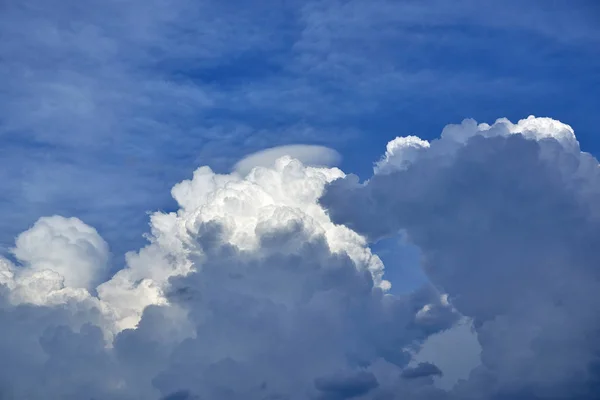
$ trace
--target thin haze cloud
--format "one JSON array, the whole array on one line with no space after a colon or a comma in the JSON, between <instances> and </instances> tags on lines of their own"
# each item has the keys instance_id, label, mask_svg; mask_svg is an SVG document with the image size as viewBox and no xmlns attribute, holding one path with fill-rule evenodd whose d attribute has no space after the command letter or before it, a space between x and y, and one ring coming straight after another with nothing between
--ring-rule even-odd
<instances>
[{"instance_id":1,"label":"thin haze cloud","mask_svg":"<svg viewBox=\"0 0 600 400\"><path fill-rule=\"evenodd\" d=\"M267 149L248 155L234 165L233 170L244 176L257 166L266 167L271 165L279 158L285 156L289 156L300 161L305 165L327 167L337 166L341 161L341 155L336 151L330 148L324 146L306 145L287 145Z\"/></svg>"}]
</instances>

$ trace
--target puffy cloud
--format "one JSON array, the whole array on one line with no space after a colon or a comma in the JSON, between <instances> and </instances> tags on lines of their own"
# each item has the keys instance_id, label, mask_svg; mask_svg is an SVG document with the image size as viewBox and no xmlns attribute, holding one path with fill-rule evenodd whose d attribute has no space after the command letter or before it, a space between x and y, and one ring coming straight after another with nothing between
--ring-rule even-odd
<instances>
[{"instance_id":1,"label":"puffy cloud","mask_svg":"<svg viewBox=\"0 0 600 400\"><path fill-rule=\"evenodd\" d=\"M17 360L15 367L0 371L2 398L195 399L325 398L330 399L363 398L386 395L405 385L400 376L415 349L432 333L449 328L459 317L446 299L430 286L401 297L388 294L389 283L383 279L383 262L369 250L366 239L345 226L334 224L318 202L327 184L346 175L336 168L308 167L289 157L282 157L268 167L256 167L244 176L236 172L222 176L202 166L191 179L177 184L171 192L181 208L177 212L152 214L148 246L127 255L127 267L95 288L80 284L106 265L108 250L95 231L78 220L55 217L39 221L31 230L18 237L15 253L18 264L0 259L0 277L4 286L0 318L7 327L0 353L3 359Z\"/></svg>"},{"instance_id":2,"label":"puffy cloud","mask_svg":"<svg viewBox=\"0 0 600 400\"><path fill-rule=\"evenodd\" d=\"M204 166L171 190L180 208L175 212L151 214L147 246L126 256L127 267L96 287L108 267L108 248L96 231L79 220L56 217L42 219L15 241L14 261L0 259L0 358L12 361L0 364L0 397L10 399L163 399L415 399L594 398L598 383L600 312L597 244L600 229L598 161L580 150L571 128L555 120L530 118L514 124L502 119L490 126L469 121L445 128L440 139L428 143L415 138L392 141L370 180L363 183L335 168L312 167L286 156L246 172L221 175ZM369 249L369 242L400 233L419 248L421 263L431 283L406 295L391 295L381 260ZM450 391L435 387L435 380L450 368L471 369L449 356L426 357L433 338L446 341L446 346L462 346L451 334L459 327L472 325L481 349L481 364Z\"/></svg>"},{"instance_id":3,"label":"puffy cloud","mask_svg":"<svg viewBox=\"0 0 600 400\"><path fill-rule=\"evenodd\" d=\"M352 176L333 182L322 199L334 221L348 226L374 240L395 234L402 229L421 250L424 269L435 286L447 294L457 310L472 319L482 350L482 366L472 373L470 380L456 388L457 398L595 398L599 380L597 369L600 346L597 336L600 326L596 317L599 311L600 272L597 248L600 231L599 207L600 177L597 159L580 150L572 129L568 125L546 118L531 117L513 124L502 118L491 126L466 119L461 125L447 125L439 139L420 149L418 155L390 173L376 175L362 185ZM396 140L393 148L406 141Z\"/></svg>"},{"instance_id":4,"label":"puffy cloud","mask_svg":"<svg viewBox=\"0 0 600 400\"><path fill-rule=\"evenodd\" d=\"M238 175L218 176L206 168L197 171L192 181L183 182L172 191L182 207L178 213L159 216L172 221L172 225L163 221L161 228L182 225L185 229L179 232L188 260L192 260L194 268L171 279L163 294L170 307L178 307L186 312L192 335L176 345L168 359L160 357L146 363L156 365L153 384L165 396L183 396L205 398L303 398L314 396L348 396L348 391L357 390L356 395L367 393L367 388L357 388L355 383L327 385L340 376L372 374L367 370L373 362L380 360L399 373L411 358L405 347L416 346L431 332L446 328L454 322L456 315L435 291L425 289L414 296L400 298L384 294L388 284L382 280L382 264L365 246L364 239L345 227L332 224L317 202L326 183L343 176L340 170L306 167L291 158L278 159L273 168L255 168L245 179ZM137 330L125 332L117 338L116 349L132 348L120 342L122 336L135 343L146 343L144 325L148 317L145 313ZM148 348L138 350L144 354L151 352ZM157 244L163 233L156 232ZM213 184L214 190L206 191Z\"/></svg>"},{"instance_id":5,"label":"puffy cloud","mask_svg":"<svg viewBox=\"0 0 600 400\"><path fill-rule=\"evenodd\" d=\"M95 229L85 224L77 218L65 218L58 216L40 218L29 230L17 236L16 245L13 251L16 258L32 271L52 271L58 273L63 279L66 286L74 288L93 288L105 277L109 255L108 246Z\"/></svg>"},{"instance_id":6,"label":"puffy cloud","mask_svg":"<svg viewBox=\"0 0 600 400\"><path fill-rule=\"evenodd\" d=\"M106 275L108 266L109 254L108 246L95 229L76 218L65 218L58 216L41 218L28 230L18 236L13 251L14 258L19 262L18 267L6 259L0 257L0 284L5 285L10 290L6 295L8 301L13 304L55 305L71 301L86 303L92 308L97 301L89 293Z\"/></svg>"},{"instance_id":7,"label":"puffy cloud","mask_svg":"<svg viewBox=\"0 0 600 400\"><path fill-rule=\"evenodd\" d=\"M396 170L404 169L405 168L416 159L421 151L429 147L429 142L421 139L415 136L408 136L406 137L398 137L388 143L386 147L386 151L382 159L375 164L374 169L374 174L384 174Z\"/></svg>"}]
</instances>

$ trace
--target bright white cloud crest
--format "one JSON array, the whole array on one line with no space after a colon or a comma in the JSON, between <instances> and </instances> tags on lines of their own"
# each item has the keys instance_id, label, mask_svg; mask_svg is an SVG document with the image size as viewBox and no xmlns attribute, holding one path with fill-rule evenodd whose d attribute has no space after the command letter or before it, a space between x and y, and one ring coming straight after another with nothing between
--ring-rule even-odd
<instances>
[{"instance_id":1,"label":"bright white cloud crest","mask_svg":"<svg viewBox=\"0 0 600 400\"><path fill-rule=\"evenodd\" d=\"M74 218L65 218L54 216L39 219L33 227L20 235L16 240L16 246L14 250L15 257L33 271L53 271L61 275L66 287L93 289L106 272L108 259L108 246L95 229Z\"/></svg>"},{"instance_id":2,"label":"bright white cloud crest","mask_svg":"<svg viewBox=\"0 0 600 400\"><path fill-rule=\"evenodd\" d=\"M266 167L271 166L279 158L285 156L289 156L302 162L303 164L313 166L325 166L330 167L338 165L341 160L341 155L336 151L328 147L315 145L286 145L267 149L251 154L236 163L233 170L242 175L246 175L254 168L259 166Z\"/></svg>"},{"instance_id":3,"label":"bright white cloud crest","mask_svg":"<svg viewBox=\"0 0 600 400\"><path fill-rule=\"evenodd\" d=\"M589 368L594 362L593 316L600 307L593 294L598 288L592 242L600 231L595 206L599 194L597 160L579 151L572 128L552 119L531 117L514 124L502 119L491 126L468 120L445 128L440 139L430 143L413 136L391 141L371 180L362 185L336 168L310 167L289 156L256 160L228 175L218 175L206 166L195 171L193 177L174 186L171 193L179 205L178 212L152 214L148 246L127 255L127 267L104 282L110 250L94 229L75 218L45 217L17 238L14 253L19 265L0 258L0 324L6 328L0 336L0 354L15 364L0 368L0 398L121 399L463 399L547 393L553 383L590 388ZM432 378L444 372L431 363L411 364L411 357L428 337L449 328L461 318L454 308L472 320L482 348L482 364L467 381L448 392L434 387ZM402 297L389 294L382 261L371 252L367 239L396 234L401 228L424 251L424 266L433 284ZM516 229L516 219L527 221L527 227Z\"/></svg>"}]
</instances>

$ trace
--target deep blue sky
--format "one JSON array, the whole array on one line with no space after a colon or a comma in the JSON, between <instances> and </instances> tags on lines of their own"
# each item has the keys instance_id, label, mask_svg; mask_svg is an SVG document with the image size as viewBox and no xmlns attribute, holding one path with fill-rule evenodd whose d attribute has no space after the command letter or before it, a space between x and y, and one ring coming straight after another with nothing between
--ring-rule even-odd
<instances>
[{"instance_id":1,"label":"deep blue sky","mask_svg":"<svg viewBox=\"0 0 600 400\"><path fill-rule=\"evenodd\" d=\"M40 216L56 214L75 216L96 227L109 243L119 265L123 252L140 247L147 224L147 211L174 208L169 192L171 185L190 176L195 167L206 164L224 173L242 156L267 147L294 143L321 144L337 149L344 157L341 168L366 178L389 140L398 135L415 134L427 139L437 137L445 125L468 117L487 123L504 116L514 121L529 115L548 116L572 125L585 150L599 155L600 63L600 2L594 1L394 1L376 0L274 1L133 0L129 1L29 0L4 2L0 16L0 123L2 171L0 177L0 243L4 251L12 245L15 235L29 227Z\"/></svg>"}]
</instances>

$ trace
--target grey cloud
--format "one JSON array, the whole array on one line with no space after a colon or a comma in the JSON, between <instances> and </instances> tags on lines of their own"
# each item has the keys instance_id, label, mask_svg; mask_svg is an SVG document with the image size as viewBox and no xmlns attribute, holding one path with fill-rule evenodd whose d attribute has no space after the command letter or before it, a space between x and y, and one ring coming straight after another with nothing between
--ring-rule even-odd
<instances>
[{"instance_id":1,"label":"grey cloud","mask_svg":"<svg viewBox=\"0 0 600 400\"><path fill-rule=\"evenodd\" d=\"M162 398L162 400L192 400L197 399L197 397L192 395L189 391L185 390L181 390L173 393L169 395Z\"/></svg>"},{"instance_id":2,"label":"grey cloud","mask_svg":"<svg viewBox=\"0 0 600 400\"><path fill-rule=\"evenodd\" d=\"M197 164L208 164L223 172L244 153L291 143L341 145L363 130L365 122L390 125L391 117L396 122L397 104L435 96L462 93L545 93L549 86L559 92L559 83L524 78L511 69L506 77L482 76L481 69L460 72L436 60L472 48L500 64L526 53L521 63L533 58L532 64L555 63L536 47L505 46L501 50L482 42L479 35L466 36L460 26L483 30L491 28L511 33L515 30L550 39L577 53L587 64L598 40L598 29L587 8L558 4L538 9L515 1L482 7L471 0L461 0L451 6L440 0L432 7L411 1L255 1L250 8L247 3L182 0L89 1L85 5L73 0L54 2L32 0L5 3L0 17L1 53L6 55L0 65L2 75L0 103L2 148L0 155L12 173L1 173L0 188L7 195L0 203L7 214L1 225L0 247L10 246L13 237L43 215L58 214L83 218L101 231L118 256L143 244L141 234L146 228L143 211L173 207L166 191ZM103 216L117 214L118 224ZM439 42L439 31L448 39ZM422 54L436 54L432 60ZM568 66L578 65L576 58Z\"/></svg>"},{"instance_id":3,"label":"grey cloud","mask_svg":"<svg viewBox=\"0 0 600 400\"><path fill-rule=\"evenodd\" d=\"M587 398L596 395L589 389L598 376L589 369L598 362L597 353L600 343L594 338L600 327L593 316L598 312L598 243L600 228L597 199L600 192L600 176L597 160L548 136L544 126L540 125L525 133L538 132L538 139L505 133L495 136L490 129L477 133L464 144L446 148L452 137L432 142L430 151L407 168L387 175L377 175L362 185L351 177L333 182L322 199L334 221L345 224L373 239L395 234L400 229L405 229L411 241L420 247L423 255L423 267L434 285L449 295L450 302L463 314L472 318L482 349L482 368L463 387L471 387L476 398L524 391L540 398L575 395ZM455 150L434 156L442 148ZM475 384L485 376L489 384Z\"/></svg>"},{"instance_id":4,"label":"grey cloud","mask_svg":"<svg viewBox=\"0 0 600 400\"><path fill-rule=\"evenodd\" d=\"M8 400L24 398L40 399L48 398L79 399L88 395L98 395L102 398L112 394L110 390L111 380L118 379L118 369L110 361L110 353L105 352L105 343L100 330L89 322L100 324L99 313L90 310L83 305L73 302L62 307L51 307L28 305L11 306L3 296L0 300L0 322L2 326L0 353L3 361L0 366L0 397Z\"/></svg>"},{"instance_id":5,"label":"grey cloud","mask_svg":"<svg viewBox=\"0 0 600 400\"><path fill-rule=\"evenodd\" d=\"M435 375L439 376L443 375L442 371L435 365L431 363L426 362L422 362L413 367L410 367L403 370L401 376L406 379L412 379L426 377L435 376Z\"/></svg>"},{"instance_id":6,"label":"grey cloud","mask_svg":"<svg viewBox=\"0 0 600 400\"><path fill-rule=\"evenodd\" d=\"M329 377L323 377L315 379L315 387L324 394L320 398L333 400L340 399L348 399L364 395L368 393L379 385L377 379L372 373L361 371L353 374L344 374L340 373Z\"/></svg>"},{"instance_id":7,"label":"grey cloud","mask_svg":"<svg viewBox=\"0 0 600 400\"><path fill-rule=\"evenodd\" d=\"M401 355L402 346L417 344L429 333L412 322L416 312L435 297L420 296L413 303L374 292L370 274L358 273L348 257L331 254L322 238L304 237L305 228L290 227L295 234L287 236L286 231L268 231L269 238L276 236L279 240L261 240L261 254L243 252L224 243L206 242L199 244L212 261L196 273L172 280L173 300L189 312L189 317L195 326L196 337L185 340L175 349L168 366L153 381L160 390L167 393L183 386L202 398L243 399L277 396L293 399L309 396L313 379L316 388L330 398L343 399L365 394L376 386L376 379L369 373L353 375L341 380L321 376L332 369L368 366L380 357L392 364L405 365L411 357Z\"/></svg>"},{"instance_id":8,"label":"grey cloud","mask_svg":"<svg viewBox=\"0 0 600 400\"><path fill-rule=\"evenodd\" d=\"M361 184L336 169L306 167L287 156L242 177L237 174L218 175L204 166L172 190L180 208L177 213L156 213L151 216L152 235L148 246L128 256L128 266L98 288L97 298L64 277L105 259L107 248L96 232L80 221L55 218L43 220L47 229L32 228L21 237L37 237L34 248L28 240L19 241L17 248L32 256L19 265L0 258L0 277L2 284L0 357L14 362L0 366L0 388L5 399L40 398L124 400L190 397L225 400L333 398L380 399L421 399L594 398L598 385L598 300L597 240L600 226L598 162L580 151L570 128L555 121L531 118L512 125L503 120L492 126L467 123L447 128L441 139L397 168ZM427 363L411 367L425 340L452 327L464 316L472 321L481 349L481 365L449 392L433 386L440 367ZM333 222L342 222L373 239L403 232L419 249L431 284L401 297L387 293L381 262L354 231ZM58 251L59 257L47 262L45 247ZM89 248L90 252L66 251L55 243L76 249ZM328 206L329 217L318 202Z\"/></svg>"}]
</instances>

